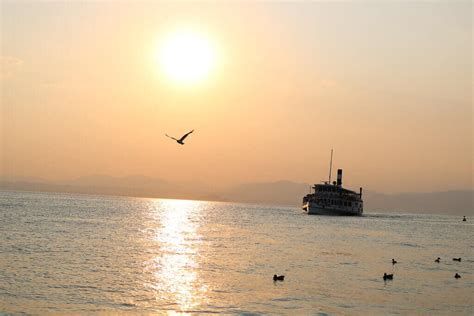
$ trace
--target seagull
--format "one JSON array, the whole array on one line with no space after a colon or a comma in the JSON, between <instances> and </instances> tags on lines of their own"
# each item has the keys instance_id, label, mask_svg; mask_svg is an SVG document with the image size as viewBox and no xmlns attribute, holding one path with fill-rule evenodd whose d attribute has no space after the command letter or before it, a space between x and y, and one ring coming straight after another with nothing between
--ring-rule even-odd
<instances>
[{"instance_id":1,"label":"seagull","mask_svg":"<svg viewBox=\"0 0 474 316\"><path fill-rule=\"evenodd\" d=\"M440 257L439 257L434 261L438 263L440 262Z\"/></svg>"},{"instance_id":2,"label":"seagull","mask_svg":"<svg viewBox=\"0 0 474 316\"><path fill-rule=\"evenodd\" d=\"M393 265L397 263L398 262L394 259L392 259L392 263Z\"/></svg>"},{"instance_id":3,"label":"seagull","mask_svg":"<svg viewBox=\"0 0 474 316\"><path fill-rule=\"evenodd\" d=\"M454 258L451 260L461 262L461 258Z\"/></svg>"},{"instance_id":4,"label":"seagull","mask_svg":"<svg viewBox=\"0 0 474 316\"><path fill-rule=\"evenodd\" d=\"M457 278L455 279L461 278L461 277L457 272L454 277Z\"/></svg>"},{"instance_id":5,"label":"seagull","mask_svg":"<svg viewBox=\"0 0 474 316\"><path fill-rule=\"evenodd\" d=\"M177 139L173 137L168 135L169 134L164 134L168 137L174 140L178 143L182 145L184 145L184 141L187 136L192 133L193 133L194 130L193 130L189 132L184 135L179 139Z\"/></svg>"}]
</instances>

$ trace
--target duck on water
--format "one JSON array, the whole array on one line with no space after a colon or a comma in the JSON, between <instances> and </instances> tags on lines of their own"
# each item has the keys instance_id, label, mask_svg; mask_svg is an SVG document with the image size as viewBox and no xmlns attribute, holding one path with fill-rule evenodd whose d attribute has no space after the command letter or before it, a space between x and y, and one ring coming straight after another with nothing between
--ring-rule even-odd
<instances>
[{"instance_id":1,"label":"duck on water","mask_svg":"<svg viewBox=\"0 0 474 316\"><path fill-rule=\"evenodd\" d=\"M276 274L273 276L273 280L276 281L284 281L285 276L283 275L276 275Z\"/></svg>"},{"instance_id":2,"label":"duck on water","mask_svg":"<svg viewBox=\"0 0 474 316\"><path fill-rule=\"evenodd\" d=\"M384 273L383 278L383 280L393 280L393 274L390 274Z\"/></svg>"}]
</instances>

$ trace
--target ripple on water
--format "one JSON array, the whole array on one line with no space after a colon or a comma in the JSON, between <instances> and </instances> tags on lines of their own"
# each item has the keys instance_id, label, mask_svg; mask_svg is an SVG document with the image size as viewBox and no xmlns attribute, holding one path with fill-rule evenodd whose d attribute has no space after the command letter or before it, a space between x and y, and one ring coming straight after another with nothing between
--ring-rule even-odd
<instances>
[{"instance_id":1,"label":"ripple on water","mask_svg":"<svg viewBox=\"0 0 474 316\"><path fill-rule=\"evenodd\" d=\"M370 214L357 218L305 216L297 209L242 204L68 195L0 192L0 205L8 204L12 207L0 208L0 310L10 313L46 314L131 313L213 313L258 315L277 314L345 315L386 314L471 314L474 282L473 240L472 225L463 225L450 216L389 214ZM285 282L274 283L272 277L274 273L286 275ZM382 276L384 272L396 274L392 282L383 282ZM453 279L455 271L463 275L460 280ZM463 257L462 262L452 262L452 257ZM442 257L441 264L433 263L436 257ZM396 258L399 263L393 267L391 258Z\"/></svg>"}]
</instances>

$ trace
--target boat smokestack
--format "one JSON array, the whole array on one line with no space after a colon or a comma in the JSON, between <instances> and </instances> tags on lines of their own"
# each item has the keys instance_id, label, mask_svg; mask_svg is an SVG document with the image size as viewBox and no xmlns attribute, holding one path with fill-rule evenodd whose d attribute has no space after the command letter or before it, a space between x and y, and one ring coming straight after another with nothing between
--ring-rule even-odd
<instances>
[{"instance_id":1,"label":"boat smokestack","mask_svg":"<svg viewBox=\"0 0 474 316\"><path fill-rule=\"evenodd\" d=\"M362 187L360 187L360 198L362 198Z\"/></svg>"},{"instance_id":2,"label":"boat smokestack","mask_svg":"<svg viewBox=\"0 0 474 316\"><path fill-rule=\"evenodd\" d=\"M338 169L337 174L337 186L342 186L342 169Z\"/></svg>"}]
</instances>

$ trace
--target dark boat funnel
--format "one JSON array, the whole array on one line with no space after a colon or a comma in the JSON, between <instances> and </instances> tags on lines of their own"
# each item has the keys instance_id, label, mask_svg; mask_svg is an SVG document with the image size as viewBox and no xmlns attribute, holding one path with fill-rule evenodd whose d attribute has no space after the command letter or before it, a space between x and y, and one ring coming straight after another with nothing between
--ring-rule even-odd
<instances>
[{"instance_id":1,"label":"dark boat funnel","mask_svg":"<svg viewBox=\"0 0 474 316\"><path fill-rule=\"evenodd\" d=\"M337 172L337 186L342 186L342 169L338 169Z\"/></svg>"}]
</instances>

